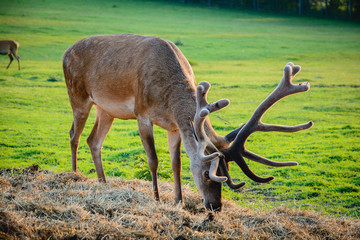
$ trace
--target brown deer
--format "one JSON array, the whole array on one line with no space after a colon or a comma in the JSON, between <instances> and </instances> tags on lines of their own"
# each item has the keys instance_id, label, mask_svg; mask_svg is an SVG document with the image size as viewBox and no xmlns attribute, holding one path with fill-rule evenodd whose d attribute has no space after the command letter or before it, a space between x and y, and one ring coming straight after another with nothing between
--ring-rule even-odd
<instances>
[{"instance_id":1,"label":"brown deer","mask_svg":"<svg viewBox=\"0 0 360 240\"><path fill-rule=\"evenodd\" d=\"M20 71L20 58L17 53L17 51L19 47L19 43L15 41L11 40L1 40L0 43L0 54L3 55L8 55L10 59L10 61L7 67L7 69L8 69L13 60L13 56L14 57L17 59L18 63L18 68Z\"/></svg>"},{"instance_id":2,"label":"brown deer","mask_svg":"<svg viewBox=\"0 0 360 240\"><path fill-rule=\"evenodd\" d=\"M312 122L292 127L265 124L261 122L262 115L277 101L290 94L307 91L311 87L308 83L293 85L291 81L301 68L290 63L285 66L283 79L275 90L256 110L249 122L225 136L218 135L212 127L207 115L228 105L229 101L224 99L212 104L207 103L206 96L211 84L202 81L197 88L192 69L186 58L172 42L155 37L125 34L92 36L78 41L63 54L63 69L73 113L73 123L70 131L73 172L77 170L77 154L80 135L83 130L91 108L95 106L97 113L95 124L87 142L90 148L99 181L106 182L101 156L103 142L112 125L114 118L125 119L137 119L139 134L146 153L152 179L155 199L159 200L157 177L158 160L154 146L153 123L167 130L170 155L174 177L175 193L175 203L182 202L180 145L182 140L186 152L190 158L192 174L197 187L204 199L204 205L209 209L220 210L222 205L222 182L226 182L231 189L241 188L245 183L234 184L228 172L228 163L234 160L249 178L258 182L270 182L274 177L262 178L253 173L244 161L243 157L271 166L296 166L297 162L275 162L257 155L245 149L244 145L247 138L255 131L271 131L294 132L312 127Z\"/></svg>"}]
</instances>

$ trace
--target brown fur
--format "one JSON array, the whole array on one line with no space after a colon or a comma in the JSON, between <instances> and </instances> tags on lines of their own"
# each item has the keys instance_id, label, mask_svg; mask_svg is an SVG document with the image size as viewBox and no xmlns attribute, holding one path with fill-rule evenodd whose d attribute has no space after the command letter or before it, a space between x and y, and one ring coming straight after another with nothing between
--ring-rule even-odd
<instances>
[{"instance_id":1,"label":"brown fur","mask_svg":"<svg viewBox=\"0 0 360 240\"><path fill-rule=\"evenodd\" d=\"M8 69L13 60L13 56L14 57L17 59L18 63L18 68L20 71L20 58L17 53L17 51L19 47L19 43L15 41L11 40L1 40L0 43L0 54L3 55L8 55L10 59L10 61L7 67L7 69Z\"/></svg>"},{"instance_id":2,"label":"brown fur","mask_svg":"<svg viewBox=\"0 0 360 240\"><path fill-rule=\"evenodd\" d=\"M195 78L189 63L181 52L172 42L158 38L126 34L119 35L103 35L88 37L77 42L64 53L63 60L63 68L74 119L70 132L73 171L77 171L77 153L80 136L92 106L95 105L97 112L96 122L87 142L90 148L99 181L106 182L101 156L102 144L115 118L126 119L137 119L139 132L147 157L153 183L153 191L155 199L159 200L157 177L158 159L156 154L153 133L153 123L168 131L169 148L174 176L175 188L175 203L182 202L180 145L182 140L190 161L190 165L194 180L204 199L206 208L222 210L221 189L224 180L232 190L241 188L246 183L233 184L228 169L228 162L234 161L251 180L263 183L271 181L274 177L261 177L252 172L246 163L244 157L263 164L277 167L286 166L296 166L297 162L275 162L248 151L245 147L245 142L251 134L257 131L269 131L294 132L310 128L313 122L294 126L284 126L262 123L261 118L270 107L281 99L292 94L309 91L310 83L292 85L292 80L300 70L300 66L289 63L285 66L283 78L278 86L259 106L246 124L224 137L217 135L211 125L206 115L221 108L230 103L226 99L210 104L205 99L210 86L208 82L201 82L197 88L197 95L195 100ZM189 120L193 121L196 113L194 129ZM206 155L213 157L211 163L205 159L211 157ZM194 132L200 137L197 142ZM229 147L231 141L235 142Z\"/></svg>"},{"instance_id":3,"label":"brown fur","mask_svg":"<svg viewBox=\"0 0 360 240\"><path fill-rule=\"evenodd\" d=\"M196 154L196 143L189 122L189 118L193 119L196 111L195 94L195 78L189 63L178 48L172 42L155 37L150 37L126 34L118 35L103 35L88 37L77 42L64 53L63 60L64 75L73 112L74 121L70 132L72 153L73 171L76 171L77 153L79 139L92 105L96 105L97 117L93 130L88 139L88 143L92 154L99 180L106 181L101 159L101 147L106 136L111 127L114 118L125 119L138 119L139 133L146 152L153 181L154 197L159 200L159 195L157 183L157 173L158 161L155 150L152 125L156 124L168 131L169 147L174 175L175 187L175 203L182 201L180 174L181 174L180 145L181 139L192 162L191 166L195 181L207 202L212 203L217 206L221 205L221 184L209 181L202 174L209 169L209 164L200 162ZM206 128L209 135L214 144L221 147L227 144L224 138L217 135L207 120Z\"/></svg>"}]
</instances>

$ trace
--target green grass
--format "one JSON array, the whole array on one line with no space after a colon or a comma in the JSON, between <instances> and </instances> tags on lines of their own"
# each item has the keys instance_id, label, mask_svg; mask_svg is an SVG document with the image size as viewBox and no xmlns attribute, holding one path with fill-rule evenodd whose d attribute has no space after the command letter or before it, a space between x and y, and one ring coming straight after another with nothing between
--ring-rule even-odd
<instances>
[{"instance_id":1,"label":"green grass","mask_svg":"<svg viewBox=\"0 0 360 240\"><path fill-rule=\"evenodd\" d=\"M288 97L277 104L264 116L264 122L289 125L303 123L313 119L315 124L312 129L292 134L280 133L256 133L249 139L247 146L250 150L269 158L280 161L299 161L299 167L275 168L248 162L253 171L262 176L275 175L275 180L268 184L257 184L246 178L239 168L231 164L231 173L234 178L247 181L247 185L237 193L224 187L225 198L236 200L239 205L255 208L267 209L277 206L288 206L298 209L312 209L328 215L360 217L360 66L360 25L356 23L312 18L301 18L249 12L206 8L162 1L90 0L86 1L19 0L4 2L5 8L0 8L0 39L16 39L20 44L19 52L23 69L17 72L17 62L13 62L9 70L4 69L8 63L7 56L0 56L0 168L26 167L32 164L39 164L41 168L58 172L71 170L71 159L68 134L72 121L72 114L64 81L46 81L51 78L63 79L61 57L64 51L79 39L96 34L134 33L145 35L155 35L169 40L182 42L181 50L192 63L197 82L208 80L212 85L209 95L209 101L225 98L230 99L232 105L210 117L216 131L223 135L247 121L256 107L274 88L281 78L284 65L289 61L302 66L302 72L296 77L296 82L308 81L312 84L309 92ZM138 135L136 122L116 120L105 142L103 152L104 167L107 175L129 178L149 178L145 153ZM165 130L155 127L156 145L160 163L159 174L161 179L171 179L172 174ZM91 130L95 117L93 110L82 135L79 153L79 171L91 177L96 177L90 153L85 141ZM183 150L183 171L184 183L194 185L189 167L189 160Z\"/></svg>"}]
</instances>

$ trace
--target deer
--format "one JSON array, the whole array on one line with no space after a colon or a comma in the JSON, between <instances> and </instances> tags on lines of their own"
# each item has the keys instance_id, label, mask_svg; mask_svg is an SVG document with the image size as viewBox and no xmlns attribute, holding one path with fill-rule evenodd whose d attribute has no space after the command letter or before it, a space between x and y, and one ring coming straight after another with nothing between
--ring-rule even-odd
<instances>
[{"instance_id":1,"label":"deer","mask_svg":"<svg viewBox=\"0 0 360 240\"><path fill-rule=\"evenodd\" d=\"M18 62L18 70L20 70L21 69L20 64L20 58L17 53L17 51L19 47L19 43L15 41L11 40L1 40L0 43L0 54L3 55L8 55L10 59L10 61L7 67L7 69L8 69L13 60L13 57L15 57Z\"/></svg>"},{"instance_id":2,"label":"deer","mask_svg":"<svg viewBox=\"0 0 360 240\"><path fill-rule=\"evenodd\" d=\"M222 136L216 133L209 120L209 114L228 106L230 101L225 98L213 103L207 103L207 94L210 88L210 83L202 82L197 85L193 71L188 61L177 46L170 41L158 37L127 34L101 35L91 36L80 40L66 50L63 56L63 70L71 107L73 112L73 121L70 131L70 141L73 171L77 172L77 157L80 138L92 106L96 108L96 118L93 129L87 139L99 182L106 182L101 154L103 144L115 118L125 120L133 119L137 120L139 135L146 154L148 164L151 174L154 199L160 201L157 175L158 163L152 126L156 125L166 130L174 182L175 205L182 202L181 176L182 166L180 150L182 143L190 161L190 168L196 186L202 196L204 205L208 210L221 211L222 205L222 186L225 182L230 188L235 190L244 186L246 182L234 183L229 173L229 163L234 161L250 180L262 183L270 182L274 177L262 177L255 174L246 163L244 158L263 164L276 167L297 166L298 162L276 162L256 154L246 149L245 144L249 136L257 131L297 132L312 127L313 122L292 126L275 125L262 123L262 116L272 105L288 95L309 91L310 83L293 84L292 80L302 67L290 63L286 64L282 79L276 88L257 108L247 123Z\"/></svg>"}]
</instances>

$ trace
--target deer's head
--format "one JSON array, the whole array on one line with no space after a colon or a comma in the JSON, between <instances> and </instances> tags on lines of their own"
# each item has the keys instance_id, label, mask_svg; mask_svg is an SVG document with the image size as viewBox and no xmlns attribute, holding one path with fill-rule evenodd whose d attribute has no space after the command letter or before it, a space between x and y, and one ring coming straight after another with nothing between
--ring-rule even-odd
<instances>
[{"instance_id":1,"label":"deer's head","mask_svg":"<svg viewBox=\"0 0 360 240\"><path fill-rule=\"evenodd\" d=\"M234 184L229 173L229 162L234 161L251 180L261 183L266 183L274 179L274 177L261 177L252 172L246 163L244 157L259 163L271 166L279 167L286 166L297 166L298 162L276 162L258 155L250 151L245 148L245 143L249 136L256 131L265 131L294 132L310 128L314 123L311 121L304 124L293 126L289 126L273 125L262 123L261 119L265 112L274 104L281 99L289 95L301 92L306 92L311 88L308 82L300 84L293 84L292 80L301 69L300 66L289 63L285 66L283 77L276 89L260 104L248 122L239 128L231 132L223 138L226 143L221 148L217 147L215 143L211 141L204 128L204 124L210 113L221 109L225 107L230 103L226 98L213 103L208 103L206 97L210 87L209 82L201 82L198 86L196 92L196 101L197 107L194 122L190 121L197 144L197 160L191 162L191 168L195 182L204 199L204 203L207 208L213 210L221 210L221 191L222 183L225 182L232 189L238 189L244 186L245 182Z\"/></svg>"}]
</instances>

